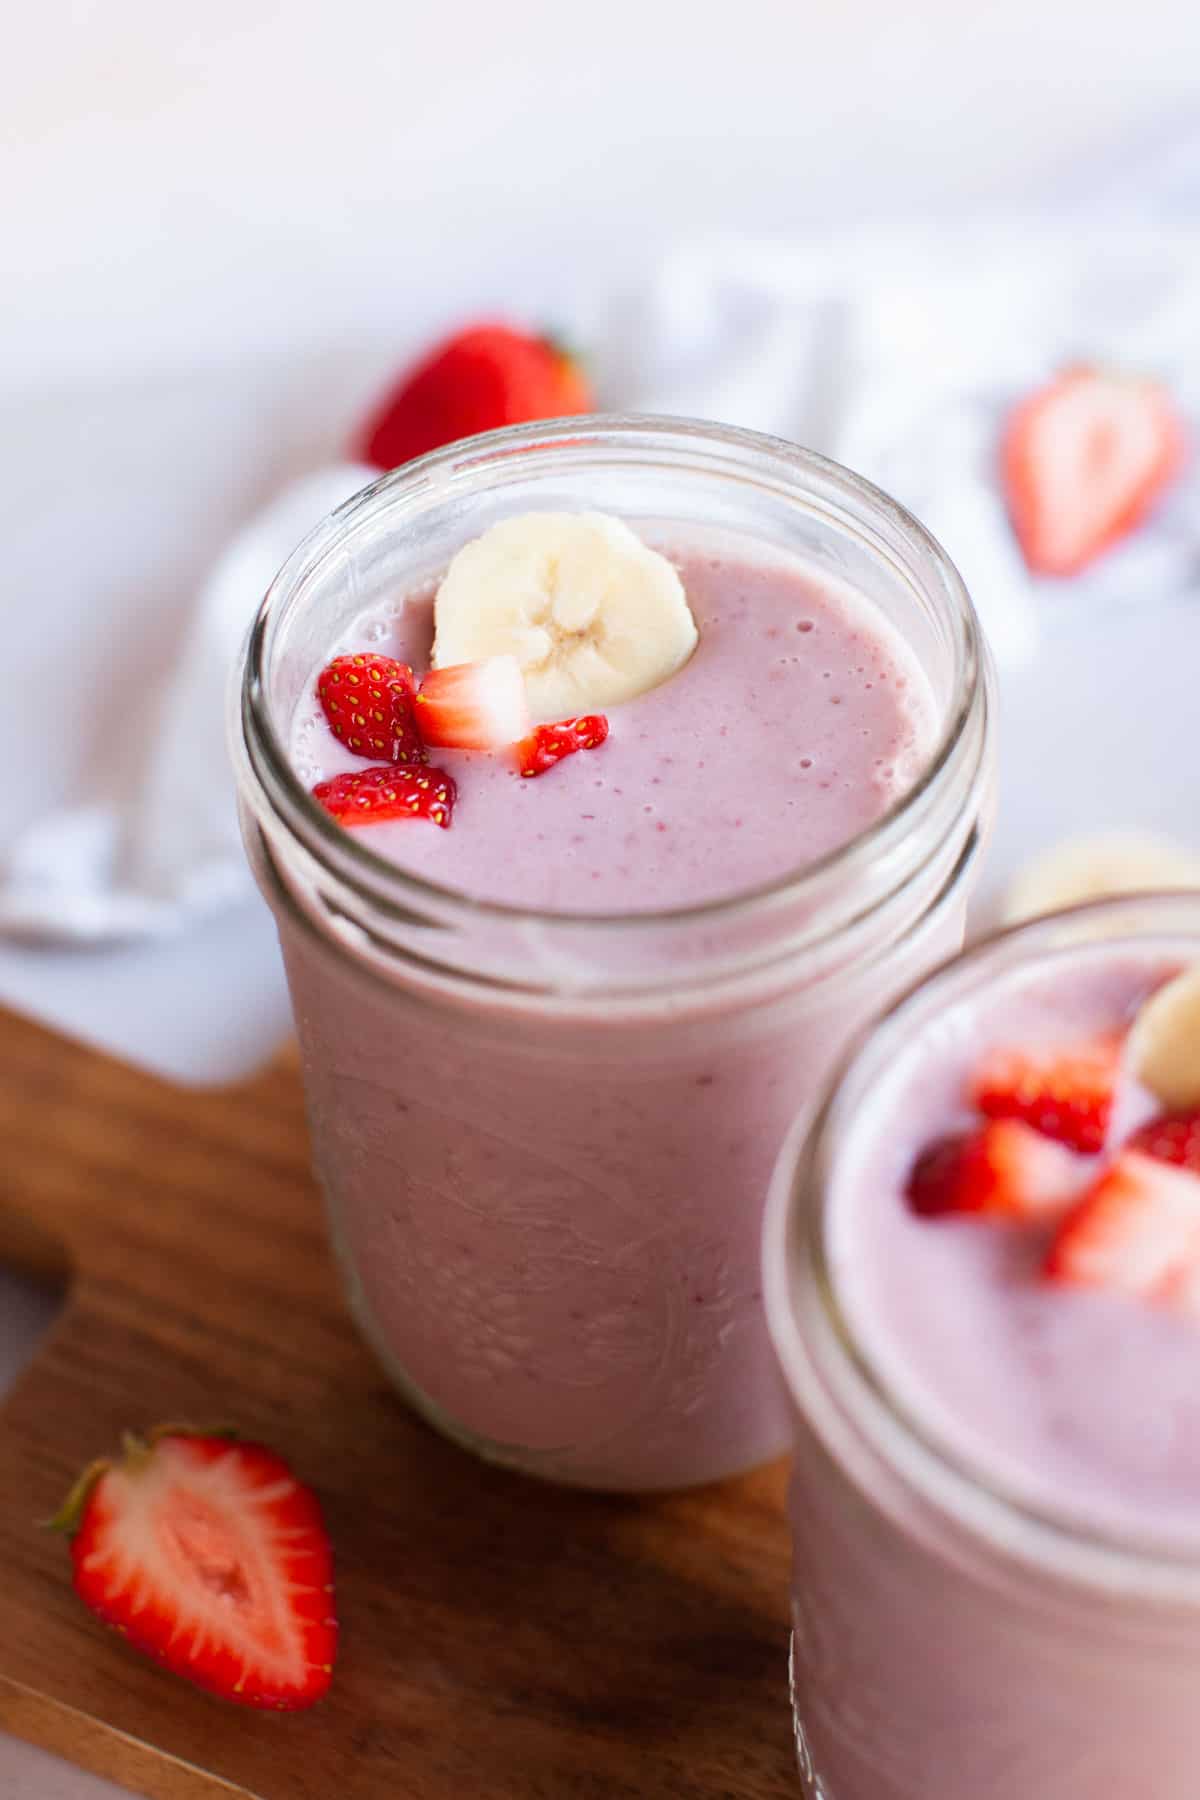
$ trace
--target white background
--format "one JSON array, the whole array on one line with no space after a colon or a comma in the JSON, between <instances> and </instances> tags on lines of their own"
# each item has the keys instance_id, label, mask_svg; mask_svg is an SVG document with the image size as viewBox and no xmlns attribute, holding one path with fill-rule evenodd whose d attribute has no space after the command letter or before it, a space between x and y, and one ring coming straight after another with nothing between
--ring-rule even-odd
<instances>
[{"instance_id":1,"label":"white background","mask_svg":"<svg viewBox=\"0 0 1200 1800\"><path fill-rule=\"evenodd\" d=\"M305 345L338 346L349 329L420 330L450 307L520 294L547 305L565 288L611 281L670 238L721 224L786 232L822 220L948 205L1024 202L1131 131L1156 127L1196 102L1196 9L1166 0L1008 0L1003 6L959 0L738 1L738 5L619 0L588 8L563 0L509 0L508 5L361 0L214 0L194 9L158 0L52 1L25 14L0 72L0 190L5 198L2 356L38 378L96 369L98 352L141 367L224 355L236 344L276 357Z\"/></svg>"},{"instance_id":2,"label":"white background","mask_svg":"<svg viewBox=\"0 0 1200 1800\"><path fill-rule=\"evenodd\" d=\"M92 658L100 684L132 658L149 672L168 657L188 595L229 528L292 469L335 447L380 375L433 327L489 304L512 304L537 318L586 317L591 300L636 275L671 241L720 228L797 235L813 225L1033 206L1120 164L1200 112L1200 27L1192 0L1119 6L1088 0L828 0L739 0L735 6L612 0L586 9L561 0L415 5L396 0L211 0L199 7L147 0L18 8L9 1L0 78L0 522L7 569L2 601L9 656L0 740L11 788L0 818L12 830L58 793L86 732L98 766L109 752L114 720L64 722L59 741L30 749L44 689L20 677L47 652ZM198 958L240 956L240 980L261 982L264 1039L280 1024L265 922L249 913L211 927L191 946L114 956L103 974L115 1040L133 957L153 956L159 1015L143 1025L169 1064L183 996L218 1013L222 999L191 979ZM69 958L0 951L0 993L69 1019L76 975ZM77 1800L100 1790L0 1738L0 1799ZM29 1337L15 1297L0 1286L0 1345Z\"/></svg>"}]
</instances>

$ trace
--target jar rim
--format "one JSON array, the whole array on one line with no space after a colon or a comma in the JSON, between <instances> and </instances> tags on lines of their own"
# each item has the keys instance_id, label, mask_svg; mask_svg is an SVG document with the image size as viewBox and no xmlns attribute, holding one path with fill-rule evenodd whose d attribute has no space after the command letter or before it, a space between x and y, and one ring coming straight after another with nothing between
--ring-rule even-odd
<instances>
[{"instance_id":1,"label":"jar rim","mask_svg":"<svg viewBox=\"0 0 1200 1800\"><path fill-rule=\"evenodd\" d=\"M337 508L302 540L271 583L252 624L231 695L233 748L240 773L250 775L250 798L278 818L321 867L353 894L396 918L433 904L447 921L523 923L615 934L696 925L770 912L802 892L816 895L897 847L971 754L972 724L987 712L987 661L981 629L961 576L940 544L910 513L873 484L823 456L780 439L700 420L633 414L593 414L508 428L459 441L384 475ZM597 452L667 458L711 475L725 472L827 514L840 504L880 520L921 565L950 632L954 661L951 696L936 746L920 776L874 824L822 858L799 865L770 881L691 905L618 912L528 908L475 896L398 868L347 831L313 800L292 767L288 750L271 719L267 685L274 631L290 598L351 535L392 509L401 521L458 486L464 489L523 457L523 467L554 458L554 468ZM880 537L855 527L875 553L891 560ZM837 515L841 529L852 529L849 519Z\"/></svg>"},{"instance_id":2,"label":"jar rim","mask_svg":"<svg viewBox=\"0 0 1200 1800\"><path fill-rule=\"evenodd\" d=\"M903 1463L900 1476L912 1489L953 1516L967 1507L997 1542L1022 1542L1049 1555L1078 1551L1092 1575L1130 1569L1161 1574L1160 1592L1170 1593L1182 1570L1200 1576L1200 1548L1091 1521L1028 1498L953 1449L904 1398L863 1342L839 1297L829 1255L830 1173L838 1130L845 1125L838 1110L898 1039L909 1043L942 1008L989 984L1006 955L1019 955L1022 968L1074 946L1157 944L1200 937L1200 893L1148 890L1094 900L993 930L919 977L855 1034L817 1095L796 1121L777 1161L766 1211L763 1241L764 1302L775 1354L795 1403L802 1372L817 1363L802 1326L796 1251L811 1274L803 1289L820 1315L820 1346L838 1363L839 1395L847 1406L863 1405L863 1421L882 1432L870 1439L876 1451Z\"/></svg>"}]
</instances>

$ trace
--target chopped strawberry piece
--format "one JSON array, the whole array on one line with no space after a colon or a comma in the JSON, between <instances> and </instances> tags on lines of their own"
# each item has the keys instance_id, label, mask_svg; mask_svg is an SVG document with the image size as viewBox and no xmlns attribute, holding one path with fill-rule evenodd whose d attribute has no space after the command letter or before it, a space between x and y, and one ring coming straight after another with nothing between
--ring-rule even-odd
<instances>
[{"instance_id":1,"label":"chopped strawberry piece","mask_svg":"<svg viewBox=\"0 0 1200 1800\"><path fill-rule=\"evenodd\" d=\"M1194 1271L1200 1263L1200 1179L1194 1173L1170 1166L1136 1150L1123 1150L1064 1221L1050 1250L1045 1271L1053 1281L1165 1301L1184 1283L1190 1288Z\"/></svg>"},{"instance_id":2,"label":"chopped strawberry piece","mask_svg":"<svg viewBox=\"0 0 1200 1800\"><path fill-rule=\"evenodd\" d=\"M415 703L417 725L423 740L431 745L464 749L498 750L519 742L529 730L530 720L524 681L517 659L507 654L429 671L422 682Z\"/></svg>"},{"instance_id":3,"label":"chopped strawberry piece","mask_svg":"<svg viewBox=\"0 0 1200 1800\"><path fill-rule=\"evenodd\" d=\"M606 741L610 729L605 715L586 715L550 724L539 725L518 744L518 765L522 776L531 778L543 774L564 758L581 750L593 749Z\"/></svg>"},{"instance_id":4,"label":"chopped strawberry piece","mask_svg":"<svg viewBox=\"0 0 1200 1800\"><path fill-rule=\"evenodd\" d=\"M53 1525L72 1534L73 1583L85 1605L137 1649L196 1686L242 1705L283 1710L307 1707L324 1695L330 1684L337 1639L330 1549L317 1500L275 1453L261 1445L171 1427L137 1438L126 1436L122 1460L95 1464L85 1472Z\"/></svg>"},{"instance_id":5,"label":"chopped strawberry piece","mask_svg":"<svg viewBox=\"0 0 1200 1800\"><path fill-rule=\"evenodd\" d=\"M1140 522L1182 467L1186 445L1182 426L1167 391L1157 382L1082 366L1067 369L1016 407L1007 424L1002 449L1002 471L1013 525L1030 569L1047 575L1075 574Z\"/></svg>"},{"instance_id":6,"label":"chopped strawberry piece","mask_svg":"<svg viewBox=\"0 0 1200 1800\"><path fill-rule=\"evenodd\" d=\"M1104 1147L1112 1115L1121 1058L1120 1039L1107 1037L1037 1058L1019 1050L999 1050L984 1058L971 1085L971 1100L987 1117L1021 1119L1039 1132L1084 1153L1097 1153Z\"/></svg>"},{"instance_id":7,"label":"chopped strawberry piece","mask_svg":"<svg viewBox=\"0 0 1200 1800\"><path fill-rule=\"evenodd\" d=\"M1017 1219L1038 1219L1061 1213L1080 1193L1089 1176L1089 1166L1067 1148L1050 1141L1019 1120L998 1120L936 1141L919 1155L909 1176L906 1194L913 1211L924 1217L970 1214Z\"/></svg>"},{"instance_id":8,"label":"chopped strawberry piece","mask_svg":"<svg viewBox=\"0 0 1200 1800\"><path fill-rule=\"evenodd\" d=\"M405 817L425 817L444 829L450 826L457 787L451 776L438 768L403 764L389 764L344 773L315 785L312 796L343 825L378 823Z\"/></svg>"},{"instance_id":9,"label":"chopped strawberry piece","mask_svg":"<svg viewBox=\"0 0 1200 1800\"><path fill-rule=\"evenodd\" d=\"M371 760L422 764L428 757L416 727L413 705L416 684L411 667L388 657L351 654L335 658L319 675L316 689L332 733L356 754Z\"/></svg>"},{"instance_id":10,"label":"chopped strawberry piece","mask_svg":"<svg viewBox=\"0 0 1200 1800\"><path fill-rule=\"evenodd\" d=\"M1200 1111L1160 1116L1141 1127L1128 1139L1127 1148L1137 1150L1157 1160L1183 1168L1200 1176Z\"/></svg>"},{"instance_id":11,"label":"chopped strawberry piece","mask_svg":"<svg viewBox=\"0 0 1200 1800\"><path fill-rule=\"evenodd\" d=\"M453 441L508 425L587 412L595 405L591 388L577 361L557 343L501 323L485 322L461 331L436 346L417 366L404 373L365 426L360 439L364 458L386 470Z\"/></svg>"}]
</instances>

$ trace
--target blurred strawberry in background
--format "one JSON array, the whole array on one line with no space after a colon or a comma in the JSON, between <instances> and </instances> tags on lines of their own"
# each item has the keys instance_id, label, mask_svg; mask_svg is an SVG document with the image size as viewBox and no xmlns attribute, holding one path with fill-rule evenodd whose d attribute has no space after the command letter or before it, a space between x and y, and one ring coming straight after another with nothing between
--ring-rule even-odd
<instances>
[{"instance_id":1,"label":"blurred strawberry in background","mask_svg":"<svg viewBox=\"0 0 1200 1800\"><path fill-rule=\"evenodd\" d=\"M529 333L503 323L485 322L463 330L442 342L403 375L368 420L358 440L357 454L385 471L460 438L510 425L592 411L595 404L592 389L577 360L550 338Z\"/></svg>"},{"instance_id":2,"label":"blurred strawberry in background","mask_svg":"<svg viewBox=\"0 0 1200 1800\"><path fill-rule=\"evenodd\" d=\"M1001 452L1001 471L1013 525L1031 572L1058 576L1075 575L1142 523L1183 467L1186 451L1185 431L1169 392L1156 380L1078 364L1068 368L1021 402L1008 417Z\"/></svg>"}]
</instances>

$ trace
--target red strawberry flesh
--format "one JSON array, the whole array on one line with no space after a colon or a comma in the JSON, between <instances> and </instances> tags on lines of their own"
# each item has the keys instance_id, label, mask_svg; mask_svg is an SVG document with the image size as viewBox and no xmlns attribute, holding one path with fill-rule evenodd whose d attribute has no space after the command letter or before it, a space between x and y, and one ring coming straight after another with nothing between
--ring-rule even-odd
<instances>
[{"instance_id":1,"label":"red strawberry flesh","mask_svg":"<svg viewBox=\"0 0 1200 1800\"><path fill-rule=\"evenodd\" d=\"M428 757L415 722L413 704L415 685L412 668L392 658L354 653L335 658L318 676L317 691L327 720L334 735L354 753L374 762L425 763Z\"/></svg>"},{"instance_id":2,"label":"red strawberry flesh","mask_svg":"<svg viewBox=\"0 0 1200 1800\"><path fill-rule=\"evenodd\" d=\"M530 721L523 675L514 655L500 654L489 658L430 670L423 679L415 703L417 726L425 742L438 747L478 750L500 750L516 744L528 733Z\"/></svg>"},{"instance_id":3,"label":"red strawberry flesh","mask_svg":"<svg viewBox=\"0 0 1200 1800\"><path fill-rule=\"evenodd\" d=\"M453 778L436 767L391 764L344 772L314 786L313 797L343 825L374 824L407 817L426 818L444 829L450 826L457 790Z\"/></svg>"},{"instance_id":4,"label":"red strawberry flesh","mask_svg":"<svg viewBox=\"0 0 1200 1800\"><path fill-rule=\"evenodd\" d=\"M1045 1266L1048 1277L1060 1283L1167 1301L1176 1285L1190 1280L1200 1262L1200 1178L1188 1171L1170 1166L1133 1149L1121 1153L1067 1217L1054 1240Z\"/></svg>"},{"instance_id":5,"label":"red strawberry flesh","mask_svg":"<svg viewBox=\"0 0 1200 1800\"><path fill-rule=\"evenodd\" d=\"M518 744L518 766L523 777L533 778L545 773L564 758L581 750L593 749L606 742L609 730L607 718L603 715L587 715L550 724L541 724Z\"/></svg>"},{"instance_id":6,"label":"red strawberry flesh","mask_svg":"<svg viewBox=\"0 0 1200 1800\"><path fill-rule=\"evenodd\" d=\"M1037 1057L1020 1050L999 1050L984 1059L972 1081L970 1099L986 1117L1020 1119L1042 1134L1085 1154L1098 1153L1105 1145L1114 1105L1121 1050L1119 1039L1107 1037Z\"/></svg>"},{"instance_id":7,"label":"red strawberry flesh","mask_svg":"<svg viewBox=\"0 0 1200 1800\"><path fill-rule=\"evenodd\" d=\"M123 1461L96 1465L73 1500L77 1512L59 1521L74 1532L71 1545L75 1589L85 1604L136 1648L195 1685L241 1705L290 1711L311 1705L329 1688L337 1641L331 1554L318 1503L278 1455L263 1446L180 1430L127 1440Z\"/></svg>"},{"instance_id":8,"label":"red strawberry flesh","mask_svg":"<svg viewBox=\"0 0 1200 1800\"><path fill-rule=\"evenodd\" d=\"M959 1214L1033 1220L1059 1214L1075 1199L1086 1181L1090 1166L1069 1150L1044 1138L1019 1120L999 1120L936 1140L917 1157L908 1180L905 1194L913 1211L921 1217L932 1218Z\"/></svg>"}]
</instances>

